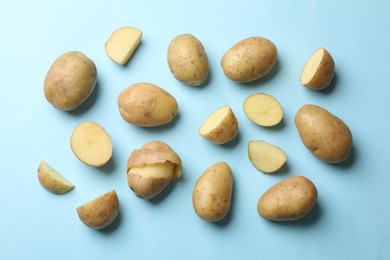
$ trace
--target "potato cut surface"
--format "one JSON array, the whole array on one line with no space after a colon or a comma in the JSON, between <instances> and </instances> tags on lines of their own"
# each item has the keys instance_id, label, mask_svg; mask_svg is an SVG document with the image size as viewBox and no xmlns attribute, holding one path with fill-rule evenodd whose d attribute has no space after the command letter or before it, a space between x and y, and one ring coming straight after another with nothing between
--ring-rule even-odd
<instances>
[{"instance_id":1,"label":"potato cut surface","mask_svg":"<svg viewBox=\"0 0 390 260\"><path fill-rule=\"evenodd\" d=\"M267 127L274 126L281 122L283 118L283 110L281 106L277 100L273 97L269 95L262 93L259 93L248 96L243 105L244 112L249 119L258 125Z\"/></svg>"},{"instance_id":2,"label":"potato cut surface","mask_svg":"<svg viewBox=\"0 0 390 260\"><path fill-rule=\"evenodd\" d=\"M113 147L110 137L103 127L98 124L94 122L83 122L75 128L71 138L71 147L74 153L78 159L89 166L98 167L105 165L110 159L112 155L112 151Z\"/></svg>"},{"instance_id":3,"label":"potato cut surface","mask_svg":"<svg viewBox=\"0 0 390 260\"><path fill-rule=\"evenodd\" d=\"M230 108L228 106L224 106L222 107L210 115L202 125L199 130L201 134L205 134L208 133L220 125L222 121L226 118L229 112Z\"/></svg>"},{"instance_id":4,"label":"potato cut surface","mask_svg":"<svg viewBox=\"0 0 390 260\"><path fill-rule=\"evenodd\" d=\"M64 194L68 192L74 188L74 185L58 172L47 163L43 161L41 161L38 170L38 178L41 185L49 191L56 194Z\"/></svg>"},{"instance_id":5,"label":"potato cut surface","mask_svg":"<svg viewBox=\"0 0 390 260\"><path fill-rule=\"evenodd\" d=\"M275 172L281 168L286 162L287 158L284 152L279 148L273 145L263 141L250 141L248 144L248 155L250 160L255 167L259 170L265 173L271 173Z\"/></svg>"},{"instance_id":6,"label":"potato cut surface","mask_svg":"<svg viewBox=\"0 0 390 260\"><path fill-rule=\"evenodd\" d=\"M301 79L302 84L307 84L312 79L316 72L317 72L325 53L325 49L321 48L316 51L313 54L309 59L305 65L303 71Z\"/></svg>"},{"instance_id":7,"label":"potato cut surface","mask_svg":"<svg viewBox=\"0 0 390 260\"><path fill-rule=\"evenodd\" d=\"M135 51L139 45L141 41L142 35L142 31L135 28L129 27L123 27L114 31L106 43L105 48L107 55L115 62L123 66L132 56Z\"/></svg>"}]
</instances>

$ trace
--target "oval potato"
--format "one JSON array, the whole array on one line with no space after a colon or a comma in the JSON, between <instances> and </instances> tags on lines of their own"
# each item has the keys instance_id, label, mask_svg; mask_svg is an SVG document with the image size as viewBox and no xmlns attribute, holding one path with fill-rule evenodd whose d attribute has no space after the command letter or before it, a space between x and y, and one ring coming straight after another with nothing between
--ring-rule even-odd
<instances>
[{"instance_id":1,"label":"oval potato","mask_svg":"<svg viewBox=\"0 0 390 260\"><path fill-rule=\"evenodd\" d=\"M169 67L174 77L178 80L186 84L194 86L198 86L202 84L207 78L209 71L209 64L207 55L203 46L201 42L197 38L190 34L182 34L174 38L169 45L168 49L167 58Z\"/></svg>"},{"instance_id":2,"label":"oval potato","mask_svg":"<svg viewBox=\"0 0 390 260\"><path fill-rule=\"evenodd\" d=\"M346 124L340 119L325 109L319 106L308 104L299 109L295 116L295 124L301 139L303 143L314 156L323 161L330 163L337 163L343 161L349 157L352 145L352 135L350 130Z\"/></svg>"},{"instance_id":3,"label":"oval potato","mask_svg":"<svg viewBox=\"0 0 390 260\"><path fill-rule=\"evenodd\" d=\"M250 37L237 43L224 54L221 60L221 65L226 76L231 80L238 82L250 82L262 77L269 73L277 60L277 48L270 40L260 37Z\"/></svg>"},{"instance_id":4,"label":"oval potato","mask_svg":"<svg viewBox=\"0 0 390 260\"><path fill-rule=\"evenodd\" d=\"M163 89L153 84L147 83L137 83L126 88L119 94L118 101L118 105L120 113L123 119L132 124L143 127L151 127L166 124L170 122L178 112L178 105L175 98L169 93Z\"/></svg>"}]
</instances>

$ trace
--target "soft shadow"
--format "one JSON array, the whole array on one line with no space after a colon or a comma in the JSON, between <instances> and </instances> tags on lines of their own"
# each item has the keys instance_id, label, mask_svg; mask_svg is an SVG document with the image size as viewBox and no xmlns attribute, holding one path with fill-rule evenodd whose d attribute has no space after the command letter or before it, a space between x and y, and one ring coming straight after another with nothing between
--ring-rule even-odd
<instances>
[{"instance_id":1,"label":"soft shadow","mask_svg":"<svg viewBox=\"0 0 390 260\"><path fill-rule=\"evenodd\" d=\"M114 232L120 225L123 219L122 218L122 214L120 209L118 213L118 214L115 220L108 226L102 229L99 229L98 232L105 235L108 235Z\"/></svg>"},{"instance_id":2,"label":"soft shadow","mask_svg":"<svg viewBox=\"0 0 390 260\"><path fill-rule=\"evenodd\" d=\"M128 61L123 65L117 64L119 66L123 68L127 68L131 66L131 60L139 54L136 53L138 53L140 49L142 49L144 44L143 44L142 40Z\"/></svg>"},{"instance_id":3,"label":"soft shadow","mask_svg":"<svg viewBox=\"0 0 390 260\"><path fill-rule=\"evenodd\" d=\"M267 175L279 175L283 176L287 175L290 171L290 167L288 163L288 161L286 161L282 167L280 169L273 173Z\"/></svg>"},{"instance_id":4,"label":"soft shadow","mask_svg":"<svg viewBox=\"0 0 390 260\"><path fill-rule=\"evenodd\" d=\"M168 131L173 128L177 124L181 116L179 111L170 122L166 124L158 126L150 127L140 127L142 128L146 131L153 132L151 133L155 132Z\"/></svg>"},{"instance_id":5,"label":"soft shadow","mask_svg":"<svg viewBox=\"0 0 390 260\"><path fill-rule=\"evenodd\" d=\"M241 83L243 86L252 87L256 86L263 85L272 80L280 70L281 68L280 62L279 59L278 59L272 68L270 72L264 76L254 81Z\"/></svg>"},{"instance_id":6,"label":"soft shadow","mask_svg":"<svg viewBox=\"0 0 390 260\"><path fill-rule=\"evenodd\" d=\"M331 163L330 165L334 167L344 168L346 169L351 168L356 161L358 156L357 151L354 146L352 146L349 157L343 161L339 163Z\"/></svg>"},{"instance_id":7,"label":"soft shadow","mask_svg":"<svg viewBox=\"0 0 390 260\"><path fill-rule=\"evenodd\" d=\"M338 78L337 74L335 73L330 83L326 88L319 90L314 90L307 87L303 87L305 88L312 93L318 95L330 95L334 90L337 84Z\"/></svg>"},{"instance_id":8,"label":"soft shadow","mask_svg":"<svg viewBox=\"0 0 390 260\"><path fill-rule=\"evenodd\" d=\"M110 160L104 165L98 168L97 169L102 172L106 174L110 174L114 172L115 172L116 168L117 168L117 164L115 156L112 156Z\"/></svg>"},{"instance_id":9,"label":"soft shadow","mask_svg":"<svg viewBox=\"0 0 390 260\"><path fill-rule=\"evenodd\" d=\"M184 177L184 175L183 175L179 178L174 180L170 183L157 195L153 198L148 200L147 201L155 205L157 205L161 203L173 190L177 183L183 181Z\"/></svg>"},{"instance_id":10,"label":"soft shadow","mask_svg":"<svg viewBox=\"0 0 390 260\"><path fill-rule=\"evenodd\" d=\"M226 143L221 145L221 147L228 149L231 149L235 147L239 144L242 139L242 136L240 132L238 132L235 138L232 140Z\"/></svg>"},{"instance_id":11,"label":"soft shadow","mask_svg":"<svg viewBox=\"0 0 390 260\"><path fill-rule=\"evenodd\" d=\"M101 93L100 85L98 80L95 87L93 91L90 95L81 105L74 109L66 112L74 116L79 116L85 113L95 104Z\"/></svg>"},{"instance_id":12,"label":"soft shadow","mask_svg":"<svg viewBox=\"0 0 390 260\"><path fill-rule=\"evenodd\" d=\"M235 212L235 203L237 194L236 187L237 186L233 186L230 209L229 210L225 217L221 220L216 222L212 222L216 227L220 228L224 228L230 223Z\"/></svg>"}]
</instances>

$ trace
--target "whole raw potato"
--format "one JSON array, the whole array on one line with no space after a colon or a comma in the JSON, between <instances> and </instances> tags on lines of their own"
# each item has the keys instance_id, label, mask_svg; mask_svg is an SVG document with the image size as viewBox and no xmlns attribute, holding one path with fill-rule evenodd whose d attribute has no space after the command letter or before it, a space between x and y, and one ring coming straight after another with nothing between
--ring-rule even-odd
<instances>
[{"instance_id":1,"label":"whole raw potato","mask_svg":"<svg viewBox=\"0 0 390 260\"><path fill-rule=\"evenodd\" d=\"M205 50L201 42L197 38L190 34L183 34L174 38L169 45L168 50L167 58L169 67L172 73L176 79L186 84L194 86L198 86L202 84L207 78L209 71L209 67L208 58L206 54Z\"/></svg>"},{"instance_id":2,"label":"whole raw potato","mask_svg":"<svg viewBox=\"0 0 390 260\"><path fill-rule=\"evenodd\" d=\"M314 184L308 179L302 176L296 176L285 179L273 186L264 193L260 198L258 202L257 209L259 215L267 219L277 221L287 221L300 219L306 215L314 206L316 202L318 193Z\"/></svg>"},{"instance_id":3,"label":"whole raw potato","mask_svg":"<svg viewBox=\"0 0 390 260\"><path fill-rule=\"evenodd\" d=\"M76 108L88 98L94 89L97 81L97 71L94 62L87 57L83 53L76 51L72 51L64 54L57 58L52 65L47 74L44 81L44 93L47 100L55 107L61 110L71 110Z\"/></svg>"},{"instance_id":4,"label":"whole raw potato","mask_svg":"<svg viewBox=\"0 0 390 260\"><path fill-rule=\"evenodd\" d=\"M350 130L346 124L340 119L325 109L319 106L308 104L299 109L295 116L295 124L299 134L303 143L314 156L323 161L330 163L337 163L345 160L349 156L352 145L352 135Z\"/></svg>"},{"instance_id":5,"label":"whole raw potato","mask_svg":"<svg viewBox=\"0 0 390 260\"><path fill-rule=\"evenodd\" d=\"M119 94L118 101L118 105L120 113L124 120L132 124L143 127L151 127L166 124L170 122L178 112L178 105L175 98L165 90L153 84L147 83L137 83L126 88Z\"/></svg>"},{"instance_id":6,"label":"whole raw potato","mask_svg":"<svg viewBox=\"0 0 390 260\"><path fill-rule=\"evenodd\" d=\"M277 60L277 48L270 40L260 37L250 37L237 43L224 54L221 61L221 65L226 76L230 79L237 82L248 82L253 81L266 75L273 67Z\"/></svg>"}]
</instances>

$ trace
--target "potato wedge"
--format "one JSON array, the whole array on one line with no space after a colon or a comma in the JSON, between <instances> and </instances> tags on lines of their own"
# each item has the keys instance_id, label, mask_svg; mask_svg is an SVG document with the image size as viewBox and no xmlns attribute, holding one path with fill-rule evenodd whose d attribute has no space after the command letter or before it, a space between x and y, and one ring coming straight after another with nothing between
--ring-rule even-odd
<instances>
[{"instance_id":1,"label":"potato wedge","mask_svg":"<svg viewBox=\"0 0 390 260\"><path fill-rule=\"evenodd\" d=\"M248 154L249 158L252 163L256 168L264 173L273 173L280 169L285 163L287 159L286 155L281 149L273 145L263 141L250 141L248 144Z\"/></svg>"},{"instance_id":2,"label":"potato wedge","mask_svg":"<svg viewBox=\"0 0 390 260\"><path fill-rule=\"evenodd\" d=\"M112 33L112 34L107 41L105 45L105 50L110 59L117 63L117 64L122 65L126 64L132 56L139 45L140 44L143 32L138 29L131 27L121 27Z\"/></svg>"},{"instance_id":3,"label":"potato wedge","mask_svg":"<svg viewBox=\"0 0 390 260\"><path fill-rule=\"evenodd\" d=\"M75 128L71 137L71 147L73 152L79 160L88 165L94 167L100 167L106 164L110 159L112 155L113 146L110 137L104 128L100 125L94 122L82 122Z\"/></svg>"},{"instance_id":4,"label":"potato wedge","mask_svg":"<svg viewBox=\"0 0 390 260\"><path fill-rule=\"evenodd\" d=\"M283 117L283 110L281 106L277 100L273 97L267 94L261 93L257 93L247 97L243 105L244 113L250 120L256 124L261 126L268 127L274 126L278 124L282 121Z\"/></svg>"},{"instance_id":5,"label":"potato wedge","mask_svg":"<svg viewBox=\"0 0 390 260\"><path fill-rule=\"evenodd\" d=\"M74 188L75 186L62 175L53 168L47 163L45 161L41 161L38 170L38 179L41 185L49 191L55 194L64 194L68 192Z\"/></svg>"}]
</instances>

